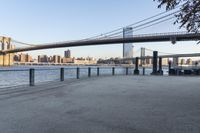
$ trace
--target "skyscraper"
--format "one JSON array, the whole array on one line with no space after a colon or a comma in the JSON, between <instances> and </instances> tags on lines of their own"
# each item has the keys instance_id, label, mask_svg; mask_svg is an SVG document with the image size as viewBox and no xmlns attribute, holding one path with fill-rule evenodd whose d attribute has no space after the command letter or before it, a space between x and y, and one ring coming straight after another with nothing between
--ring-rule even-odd
<instances>
[{"instance_id":1,"label":"skyscraper","mask_svg":"<svg viewBox=\"0 0 200 133\"><path fill-rule=\"evenodd\" d=\"M132 58L133 56L133 47L132 43L124 43L123 46L123 58ZM123 38L126 38L134 36L133 35L133 28L131 27L127 27L123 29Z\"/></svg>"},{"instance_id":2,"label":"skyscraper","mask_svg":"<svg viewBox=\"0 0 200 133\"><path fill-rule=\"evenodd\" d=\"M71 58L71 51L69 50L65 51L64 52L64 57L67 58Z\"/></svg>"}]
</instances>

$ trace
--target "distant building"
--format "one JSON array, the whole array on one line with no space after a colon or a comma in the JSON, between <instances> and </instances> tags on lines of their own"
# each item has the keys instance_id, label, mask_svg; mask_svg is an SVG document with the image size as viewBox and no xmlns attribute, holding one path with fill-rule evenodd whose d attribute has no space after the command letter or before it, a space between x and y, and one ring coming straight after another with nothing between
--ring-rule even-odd
<instances>
[{"instance_id":1,"label":"distant building","mask_svg":"<svg viewBox=\"0 0 200 133\"><path fill-rule=\"evenodd\" d=\"M19 56L20 55L14 55L13 60L15 62L19 62L20 61Z\"/></svg>"},{"instance_id":2,"label":"distant building","mask_svg":"<svg viewBox=\"0 0 200 133\"><path fill-rule=\"evenodd\" d=\"M132 43L124 43L123 46L123 58L132 58L133 56L133 47ZM131 27L127 27L123 29L123 38L126 38L134 36L133 35L133 28Z\"/></svg>"},{"instance_id":3,"label":"distant building","mask_svg":"<svg viewBox=\"0 0 200 133\"><path fill-rule=\"evenodd\" d=\"M30 55L21 53L22 54L17 55L16 53L13 57L13 61L16 62L23 62L21 63L29 62L33 62L33 60L31 56Z\"/></svg>"},{"instance_id":4,"label":"distant building","mask_svg":"<svg viewBox=\"0 0 200 133\"><path fill-rule=\"evenodd\" d=\"M38 58L38 62L41 63L39 62L43 63L47 63L48 61L48 56L46 55L39 55Z\"/></svg>"},{"instance_id":5,"label":"distant building","mask_svg":"<svg viewBox=\"0 0 200 133\"><path fill-rule=\"evenodd\" d=\"M185 59L181 59L180 63L181 65L185 65L186 62Z\"/></svg>"},{"instance_id":6,"label":"distant building","mask_svg":"<svg viewBox=\"0 0 200 133\"><path fill-rule=\"evenodd\" d=\"M169 59L167 58L163 58L162 61L162 65L167 66L168 66L169 62Z\"/></svg>"},{"instance_id":7,"label":"distant building","mask_svg":"<svg viewBox=\"0 0 200 133\"><path fill-rule=\"evenodd\" d=\"M192 59L188 58L190 59L187 59L186 64L188 65L192 65Z\"/></svg>"},{"instance_id":8,"label":"distant building","mask_svg":"<svg viewBox=\"0 0 200 133\"><path fill-rule=\"evenodd\" d=\"M151 65L152 64L152 60L149 55L149 58L146 58L146 63L147 65Z\"/></svg>"},{"instance_id":9,"label":"distant building","mask_svg":"<svg viewBox=\"0 0 200 133\"><path fill-rule=\"evenodd\" d=\"M54 55L53 58L53 63L61 63L61 56L58 55Z\"/></svg>"},{"instance_id":10,"label":"distant building","mask_svg":"<svg viewBox=\"0 0 200 133\"><path fill-rule=\"evenodd\" d=\"M62 63L74 63L74 60L76 59L72 58L64 58L66 57L62 58L61 64Z\"/></svg>"},{"instance_id":11,"label":"distant building","mask_svg":"<svg viewBox=\"0 0 200 133\"><path fill-rule=\"evenodd\" d=\"M71 51L69 50L65 51L64 52L64 57L67 58L71 58Z\"/></svg>"},{"instance_id":12,"label":"distant building","mask_svg":"<svg viewBox=\"0 0 200 133\"><path fill-rule=\"evenodd\" d=\"M78 59L74 60L74 64L80 64L84 65L85 64L89 65L93 64L97 64L97 60L96 60L92 58L87 57L89 58L84 59L86 58L76 58Z\"/></svg>"}]
</instances>

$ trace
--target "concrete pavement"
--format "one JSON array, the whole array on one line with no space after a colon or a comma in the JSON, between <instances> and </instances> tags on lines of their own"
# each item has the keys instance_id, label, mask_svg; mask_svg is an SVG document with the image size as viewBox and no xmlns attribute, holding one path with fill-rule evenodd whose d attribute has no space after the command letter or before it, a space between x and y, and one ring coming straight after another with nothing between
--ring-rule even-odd
<instances>
[{"instance_id":1,"label":"concrete pavement","mask_svg":"<svg viewBox=\"0 0 200 133\"><path fill-rule=\"evenodd\" d=\"M61 82L52 82L48 84L39 85L34 87L23 87L7 90L0 90L0 131L3 133L200 133L200 77L173 77L151 76L112 76L108 77L91 78Z\"/></svg>"}]
</instances>

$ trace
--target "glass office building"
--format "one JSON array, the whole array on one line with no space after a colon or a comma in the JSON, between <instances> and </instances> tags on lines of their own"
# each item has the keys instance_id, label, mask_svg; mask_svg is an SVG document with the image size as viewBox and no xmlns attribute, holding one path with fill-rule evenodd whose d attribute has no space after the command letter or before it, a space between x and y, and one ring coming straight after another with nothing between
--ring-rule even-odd
<instances>
[{"instance_id":1,"label":"glass office building","mask_svg":"<svg viewBox=\"0 0 200 133\"><path fill-rule=\"evenodd\" d=\"M123 58L132 58L133 56L133 47L132 43L124 43L123 46ZM126 38L134 36L133 35L133 28L131 27L127 27L123 29L123 37Z\"/></svg>"}]
</instances>

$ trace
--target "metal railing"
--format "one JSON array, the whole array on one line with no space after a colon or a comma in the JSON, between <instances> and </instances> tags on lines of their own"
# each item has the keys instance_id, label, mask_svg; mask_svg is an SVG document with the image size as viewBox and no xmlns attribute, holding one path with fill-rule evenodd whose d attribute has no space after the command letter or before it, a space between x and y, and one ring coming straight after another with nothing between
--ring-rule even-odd
<instances>
[{"instance_id":1,"label":"metal railing","mask_svg":"<svg viewBox=\"0 0 200 133\"><path fill-rule=\"evenodd\" d=\"M88 78L92 77L96 77L108 75L112 76L119 75L133 75L134 73L134 68L132 67L96 67L91 66L87 67L73 67L45 68L21 68L13 70L14 69L4 69L0 70L0 79L4 81L0 81L0 88L4 88L25 85L34 86L37 84L42 82L59 81L63 82L67 79L77 79L84 78L88 77Z\"/></svg>"}]
</instances>

